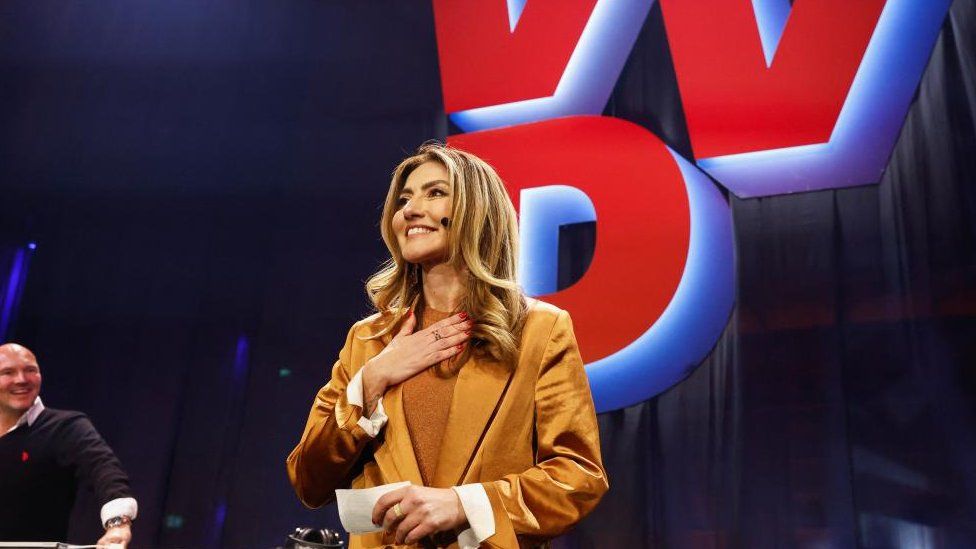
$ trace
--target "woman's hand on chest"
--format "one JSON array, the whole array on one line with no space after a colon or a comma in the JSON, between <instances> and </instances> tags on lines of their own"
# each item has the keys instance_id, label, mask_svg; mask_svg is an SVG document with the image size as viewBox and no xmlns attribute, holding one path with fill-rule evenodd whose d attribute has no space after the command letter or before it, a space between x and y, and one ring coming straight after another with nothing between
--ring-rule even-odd
<instances>
[{"instance_id":1,"label":"woman's hand on chest","mask_svg":"<svg viewBox=\"0 0 976 549\"><path fill-rule=\"evenodd\" d=\"M382 351L366 363L363 368L363 381L367 413L371 413L376 403L389 387L396 385L424 370L463 351L465 345L469 338L473 323L464 312L453 315L424 329L414 332L417 321L415 315L411 311L396 335Z\"/></svg>"}]
</instances>

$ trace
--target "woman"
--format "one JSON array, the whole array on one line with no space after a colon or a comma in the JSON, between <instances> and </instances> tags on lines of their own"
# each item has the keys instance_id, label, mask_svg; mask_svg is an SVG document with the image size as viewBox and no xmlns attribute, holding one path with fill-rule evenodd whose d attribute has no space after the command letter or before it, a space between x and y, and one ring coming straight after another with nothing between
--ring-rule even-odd
<instances>
[{"instance_id":1,"label":"woman","mask_svg":"<svg viewBox=\"0 0 976 549\"><path fill-rule=\"evenodd\" d=\"M385 530L351 538L350 547L375 547L393 544L463 547L534 547L567 530L595 506L608 487L600 455L598 430L591 396L568 314L550 305L525 298L515 281L518 236L515 210L495 170L471 154L439 144L427 144L395 168L380 226L392 259L365 284L378 313L353 325L333 370L331 380L318 393L300 441L287 460L288 475L301 501L312 508L333 501L335 488L365 488L406 480L413 485L384 494L373 509L373 521Z\"/></svg>"}]
</instances>

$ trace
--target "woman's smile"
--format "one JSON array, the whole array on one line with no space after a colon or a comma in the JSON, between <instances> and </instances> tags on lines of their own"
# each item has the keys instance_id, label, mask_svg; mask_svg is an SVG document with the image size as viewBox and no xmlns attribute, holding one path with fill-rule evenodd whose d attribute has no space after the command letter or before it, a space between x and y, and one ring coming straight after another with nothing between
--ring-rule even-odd
<instances>
[{"instance_id":1,"label":"woman's smile","mask_svg":"<svg viewBox=\"0 0 976 549\"><path fill-rule=\"evenodd\" d=\"M407 238L418 236L424 236L432 233L437 231L437 229L429 227L417 225L408 227L406 234Z\"/></svg>"}]
</instances>

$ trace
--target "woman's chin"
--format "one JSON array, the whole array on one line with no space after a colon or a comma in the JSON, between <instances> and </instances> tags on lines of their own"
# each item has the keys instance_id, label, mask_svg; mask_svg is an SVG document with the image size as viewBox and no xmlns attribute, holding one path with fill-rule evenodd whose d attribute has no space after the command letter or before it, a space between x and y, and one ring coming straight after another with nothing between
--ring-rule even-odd
<instances>
[{"instance_id":1,"label":"woman's chin","mask_svg":"<svg viewBox=\"0 0 976 549\"><path fill-rule=\"evenodd\" d=\"M428 270L433 267L444 262L446 258L443 254L436 253L424 254L408 254L404 253L403 257L405 261L411 264L420 265L424 270Z\"/></svg>"}]
</instances>

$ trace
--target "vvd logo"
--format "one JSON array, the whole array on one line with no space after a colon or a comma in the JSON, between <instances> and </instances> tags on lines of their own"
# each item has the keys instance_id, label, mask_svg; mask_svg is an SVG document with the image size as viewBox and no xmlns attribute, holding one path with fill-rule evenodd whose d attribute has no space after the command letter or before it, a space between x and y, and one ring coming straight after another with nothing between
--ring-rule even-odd
<instances>
[{"instance_id":1,"label":"vvd logo","mask_svg":"<svg viewBox=\"0 0 976 549\"><path fill-rule=\"evenodd\" d=\"M640 124L600 116L655 0L647 0L433 0L445 111L463 133L449 137L449 142L484 157L500 171L519 210L522 244L520 279L527 292L571 311L598 411L608 411L644 401L677 383L705 358L723 330L734 302L733 234L729 204L708 175L742 198L877 183L883 170L951 0L794 0L659 0L679 92L693 154L687 160ZM559 291L556 282L560 227L583 222L596 222L596 242L590 267L576 283Z\"/></svg>"}]
</instances>

